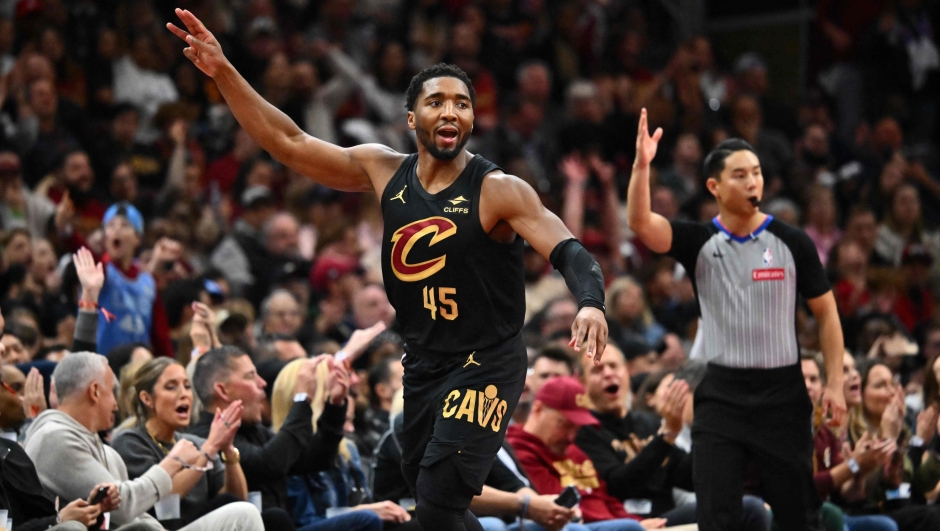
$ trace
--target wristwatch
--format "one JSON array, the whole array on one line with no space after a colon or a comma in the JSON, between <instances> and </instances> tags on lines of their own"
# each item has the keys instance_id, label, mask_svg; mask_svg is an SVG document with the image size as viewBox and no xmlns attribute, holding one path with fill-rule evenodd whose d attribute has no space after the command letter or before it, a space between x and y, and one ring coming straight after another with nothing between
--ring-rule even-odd
<instances>
[{"instance_id":1,"label":"wristwatch","mask_svg":"<svg viewBox=\"0 0 940 531\"><path fill-rule=\"evenodd\" d=\"M224 452L220 452L221 459L223 463L228 464L238 464L240 461L240 453L237 447L233 447L234 455L234 459L227 459Z\"/></svg>"},{"instance_id":2,"label":"wristwatch","mask_svg":"<svg viewBox=\"0 0 940 531\"><path fill-rule=\"evenodd\" d=\"M857 475L860 471L860 465L854 457L850 457L846 462L847 466L854 475Z\"/></svg>"},{"instance_id":3,"label":"wristwatch","mask_svg":"<svg viewBox=\"0 0 940 531\"><path fill-rule=\"evenodd\" d=\"M919 448L920 447L924 446L925 442L923 438L917 435L915 435L911 437L910 442L910 446Z\"/></svg>"}]
</instances>

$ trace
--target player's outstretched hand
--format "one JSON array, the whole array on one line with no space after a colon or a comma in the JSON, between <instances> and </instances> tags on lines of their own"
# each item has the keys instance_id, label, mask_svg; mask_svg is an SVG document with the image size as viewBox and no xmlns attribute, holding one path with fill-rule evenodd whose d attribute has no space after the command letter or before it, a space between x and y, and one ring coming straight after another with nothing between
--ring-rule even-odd
<instances>
[{"instance_id":1,"label":"player's outstretched hand","mask_svg":"<svg viewBox=\"0 0 940 531\"><path fill-rule=\"evenodd\" d=\"M189 31L183 30L171 23L167 23L168 29L187 43L188 47L183 50L184 55L189 59L204 73L213 78L220 68L225 65L227 61L218 42L198 18L189 11L178 8L174 11Z\"/></svg>"},{"instance_id":2,"label":"player's outstretched hand","mask_svg":"<svg viewBox=\"0 0 940 531\"><path fill-rule=\"evenodd\" d=\"M650 136L648 128L647 110L643 107L639 120L636 144L636 152L635 165L641 167L648 167L651 163L655 156L658 148L658 144L663 135L663 128L657 128L655 132Z\"/></svg>"},{"instance_id":3,"label":"player's outstretched hand","mask_svg":"<svg viewBox=\"0 0 940 531\"><path fill-rule=\"evenodd\" d=\"M846 414L846 407L843 389L841 384L837 386L827 385L824 391L822 399L822 412L823 418L829 417L828 425L832 427L839 427L844 425Z\"/></svg>"},{"instance_id":4,"label":"player's outstretched hand","mask_svg":"<svg viewBox=\"0 0 940 531\"><path fill-rule=\"evenodd\" d=\"M572 338L568 345L580 353L584 345L587 347L588 357L593 358L595 365L599 364L607 343L608 327L604 314L600 309L592 307L584 307L578 313L572 325Z\"/></svg>"}]
</instances>

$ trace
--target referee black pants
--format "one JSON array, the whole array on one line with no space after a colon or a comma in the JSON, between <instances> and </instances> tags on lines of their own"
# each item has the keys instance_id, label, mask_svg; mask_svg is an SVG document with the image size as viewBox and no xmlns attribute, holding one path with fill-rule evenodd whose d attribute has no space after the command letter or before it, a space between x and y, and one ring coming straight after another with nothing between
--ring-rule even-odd
<instances>
[{"instance_id":1,"label":"referee black pants","mask_svg":"<svg viewBox=\"0 0 940 531\"><path fill-rule=\"evenodd\" d=\"M739 369L709 364L704 378L694 393L694 419L692 429L693 475L697 500L697 522L700 531L736 531L741 529L743 485L748 464L752 463L758 474L761 495L771 507L780 531L820 530L819 512L821 503L814 486L812 465L813 443L811 427L812 405L809 399L799 364L773 369Z\"/></svg>"}]
</instances>

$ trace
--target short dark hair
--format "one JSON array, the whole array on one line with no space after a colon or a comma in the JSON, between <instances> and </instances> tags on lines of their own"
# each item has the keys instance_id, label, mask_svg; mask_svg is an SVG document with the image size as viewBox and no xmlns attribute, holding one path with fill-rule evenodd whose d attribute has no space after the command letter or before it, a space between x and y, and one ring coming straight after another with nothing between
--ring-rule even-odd
<instances>
[{"instance_id":1,"label":"short dark hair","mask_svg":"<svg viewBox=\"0 0 940 531\"><path fill-rule=\"evenodd\" d=\"M197 359L193 377L193 387L205 409L213 402L214 394L213 389L215 382L228 377L234 360L249 355L237 346L227 345L210 350Z\"/></svg>"},{"instance_id":2,"label":"short dark hair","mask_svg":"<svg viewBox=\"0 0 940 531\"><path fill-rule=\"evenodd\" d=\"M475 105L475 91L469 76L461 69L455 65L443 63L439 63L424 69L413 77L406 91L406 102L405 106L408 111L413 111L416 100L423 88L424 83L428 80L443 77L452 77L458 79L464 83L468 88L471 105Z\"/></svg>"},{"instance_id":3,"label":"short dark hair","mask_svg":"<svg viewBox=\"0 0 940 531\"><path fill-rule=\"evenodd\" d=\"M574 361L564 348L559 346L550 345L545 347L533 358L532 365L533 367L538 360L544 358L554 361L563 363L568 367L570 374L575 374L575 365Z\"/></svg>"},{"instance_id":4,"label":"short dark hair","mask_svg":"<svg viewBox=\"0 0 940 531\"><path fill-rule=\"evenodd\" d=\"M737 138L731 138L721 142L710 151L704 160L703 167L703 173L706 178L714 178L720 181L720 174L724 170L726 158L735 152L740 151L749 151L757 155L756 151L752 145L743 139Z\"/></svg>"},{"instance_id":5,"label":"short dark hair","mask_svg":"<svg viewBox=\"0 0 940 531\"><path fill-rule=\"evenodd\" d=\"M377 405L379 400L375 392L377 385L381 383L389 383L391 376L391 366L393 358L388 357L382 359L371 368L368 373L368 382L370 394L370 401L373 405Z\"/></svg>"}]
</instances>

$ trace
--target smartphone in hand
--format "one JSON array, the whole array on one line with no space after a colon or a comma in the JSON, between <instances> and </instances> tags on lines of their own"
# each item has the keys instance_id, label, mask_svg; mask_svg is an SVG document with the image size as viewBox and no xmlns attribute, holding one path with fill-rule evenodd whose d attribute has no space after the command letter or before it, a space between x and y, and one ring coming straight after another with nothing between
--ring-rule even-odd
<instances>
[{"instance_id":1,"label":"smartphone in hand","mask_svg":"<svg viewBox=\"0 0 940 531\"><path fill-rule=\"evenodd\" d=\"M555 504L569 509L575 506L580 500L580 494L575 486L569 486L562 491L562 492L555 500Z\"/></svg>"},{"instance_id":2,"label":"smartphone in hand","mask_svg":"<svg viewBox=\"0 0 940 531\"><path fill-rule=\"evenodd\" d=\"M100 503L107 497L109 490L110 486L104 486L99 488L93 497L89 502L90 505L96 505Z\"/></svg>"}]
</instances>

